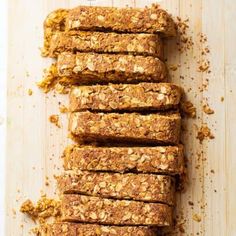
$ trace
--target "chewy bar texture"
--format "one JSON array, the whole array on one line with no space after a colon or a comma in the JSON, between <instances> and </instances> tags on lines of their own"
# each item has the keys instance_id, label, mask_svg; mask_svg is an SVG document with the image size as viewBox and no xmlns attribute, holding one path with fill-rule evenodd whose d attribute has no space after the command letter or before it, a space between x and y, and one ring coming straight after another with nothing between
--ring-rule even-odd
<instances>
[{"instance_id":1,"label":"chewy bar texture","mask_svg":"<svg viewBox=\"0 0 236 236\"><path fill-rule=\"evenodd\" d=\"M42 226L40 230L41 236L155 236L156 234L154 230L148 227L142 226L109 226L94 224L69 223L65 222L58 222L60 223L55 223L44 226Z\"/></svg>"},{"instance_id":2,"label":"chewy bar texture","mask_svg":"<svg viewBox=\"0 0 236 236\"><path fill-rule=\"evenodd\" d=\"M146 147L104 147L82 146L81 147L74 145L76 146L69 146L64 152L64 168L67 170L74 170L103 171L108 171L124 173L125 172L134 171L144 173L159 173L172 175L179 174L183 173L184 169L184 165L183 146L168 146Z\"/></svg>"},{"instance_id":3,"label":"chewy bar texture","mask_svg":"<svg viewBox=\"0 0 236 236\"><path fill-rule=\"evenodd\" d=\"M58 32L63 32L65 29L65 20L68 13L68 10L64 9L59 9L50 13L46 18L44 22L44 46L42 51L42 55L44 56L48 56L49 54L49 49L51 46L51 41L53 36Z\"/></svg>"},{"instance_id":4,"label":"chewy bar texture","mask_svg":"<svg viewBox=\"0 0 236 236\"><path fill-rule=\"evenodd\" d=\"M117 110L121 111L126 110L130 111L151 110L164 110L177 107L180 101L181 95L181 91L180 87L170 83L141 83L137 84L113 84L105 85L83 86L74 87L71 91L70 96L70 111L82 111L86 110L99 111L110 111Z\"/></svg>"},{"instance_id":5,"label":"chewy bar texture","mask_svg":"<svg viewBox=\"0 0 236 236\"><path fill-rule=\"evenodd\" d=\"M66 30L71 30L108 31L140 33L142 32L147 33L161 33L165 36L176 36L176 27L174 21L166 11L160 9L158 5L152 5L151 7L142 9L136 8L124 8L102 7L96 7L80 6L70 10L66 19Z\"/></svg>"},{"instance_id":6,"label":"chewy bar texture","mask_svg":"<svg viewBox=\"0 0 236 236\"><path fill-rule=\"evenodd\" d=\"M136 83L141 81L146 82L153 82L162 81L166 78L167 72L165 64L158 59L150 56L145 57L143 56L108 54L84 53L80 53L74 54L67 52L65 52L58 55L57 68L59 76L64 77L71 77L78 80L78 82L85 83L96 83L100 82L104 83L115 82L134 82Z\"/></svg>"},{"instance_id":7,"label":"chewy bar texture","mask_svg":"<svg viewBox=\"0 0 236 236\"><path fill-rule=\"evenodd\" d=\"M62 213L62 220L72 222L72 221L76 222L93 223L115 225L136 225L159 226L170 226L172 223L172 208L167 205L159 203L148 203L135 201L121 200L116 200L97 197L84 196L84 195L69 194L67 195L63 195L62 200L62 205L61 209Z\"/></svg>"},{"instance_id":8,"label":"chewy bar texture","mask_svg":"<svg viewBox=\"0 0 236 236\"><path fill-rule=\"evenodd\" d=\"M140 174L128 173L124 174L116 173L107 173L83 171L78 171L74 172L67 172L57 178L58 187L61 193L66 194L81 194L118 199L124 199L137 200L149 202L160 202L172 205L174 204L174 197L175 185L174 178L170 176L161 175L145 174Z\"/></svg>"},{"instance_id":9,"label":"chewy bar texture","mask_svg":"<svg viewBox=\"0 0 236 236\"><path fill-rule=\"evenodd\" d=\"M110 53L132 54L139 55L148 55L157 57L163 59L163 45L160 36L153 34L122 34L112 33L94 32L78 31L76 32L58 32L53 35L50 43L49 52L49 57L57 57L60 53L68 51L71 52L87 52Z\"/></svg>"},{"instance_id":10,"label":"chewy bar texture","mask_svg":"<svg viewBox=\"0 0 236 236\"><path fill-rule=\"evenodd\" d=\"M157 144L177 144L179 140L181 119L179 114L176 113L167 115L155 114L143 115L136 113L127 113L123 114L115 113L93 113L88 111L86 112L79 112L71 113L69 121L69 129L71 133L82 141L122 141L150 143Z\"/></svg>"}]
</instances>

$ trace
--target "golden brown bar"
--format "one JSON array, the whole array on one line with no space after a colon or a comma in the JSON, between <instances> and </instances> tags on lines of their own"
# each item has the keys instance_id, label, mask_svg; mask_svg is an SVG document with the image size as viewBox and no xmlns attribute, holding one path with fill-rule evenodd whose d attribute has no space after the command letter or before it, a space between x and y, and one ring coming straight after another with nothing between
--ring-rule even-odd
<instances>
[{"instance_id":1,"label":"golden brown bar","mask_svg":"<svg viewBox=\"0 0 236 236\"><path fill-rule=\"evenodd\" d=\"M105 141L109 140L116 141L135 142L139 142L157 144L178 144L179 140L181 120L180 115L176 113L167 115L155 114L143 115L136 113L127 113L123 114L115 113L93 113L88 111L86 112L79 112L71 113L69 120L69 129L73 135L83 141Z\"/></svg>"},{"instance_id":2,"label":"golden brown bar","mask_svg":"<svg viewBox=\"0 0 236 236\"><path fill-rule=\"evenodd\" d=\"M40 230L41 236L97 236L95 235L104 236L155 236L156 234L154 229L148 227L142 226L109 226L94 224L71 223L64 222L60 222L51 224L41 226Z\"/></svg>"},{"instance_id":3,"label":"golden brown bar","mask_svg":"<svg viewBox=\"0 0 236 236\"><path fill-rule=\"evenodd\" d=\"M142 9L138 8L125 8L103 7L98 7L80 6L73 9L69 11L68 16L66 20L66 30L78 30L101 31L110 31L136 33L161 33L165 36L176 36L176 28L175 24L173 20L167 12L163 10L157 5L152 5L151 7Z\"/></svg>"},{"instance_id":4,"label":"golden brown bar","mask_svg":"<svg viewBox=\"0 0 236 236\"><path fill-rule=\"evenodd\" d=\"M107 198L136 200L148 202L158 202L165 203L170 205L174 205L175 195L175 182L173 177L165 175L141 174L128 173L124 174L116 173L103 173L99 172L79 171L74 172L70 171L63 174L57 177L58 187L61 193L66 194L82 194L92 196L104 197Z\"/></svg>"},{"instance_id":5,"label":"golden brown bar","mask_svg":"<svg viewBox=\"0 0 236 236\"><path fill-rule=\"evenodd\" d=\"M79 31L71 32L58 32L53 35L50 43L49 52L49 57L57 57L61 53L66 51L73 52L88 52L109 53L132 54L137 55L154 56L163 59L163 45L162 40L159 35L155 34L127 34L109 33L97 32Z\"/></svg>"},{"instance_id":6,"label":"golden brown bar","mask_svg":"<svg viewBox=\"0 0 236 236\"><path fill-rule=\"evenodd\" d=\"M85 110L98 111L111 111L116 110L123 111L164 110L172 108L177 108L181 98L182 90L177 86L173 84L169 83L141 83L137 84L113 84L105 85L83 86L74 87L71 91L70 96L70 111L81 111Z\"/></svg>"},{"instance_id":7,"label":"golden brown bar","mask_svg":"<svg viewBox=\"0 0 236 236\"><path fill-rule=\"evenodd\" d=\"M63 32L65 29L65 20L68 13L68 10L64 9L57 9L49 14L46 18L44 22L44 46L42 50L42 55L44 56L48 56L49 54L49 49L51 44L51 40L53 36L56 32Z\"/></svg>"},{"instance_id":8,"label":"golden brown bar","mask_svg":"<svg viewBox=\"0 0 236 236\"><path fill-rule=\"evenodd\" d=\"M76 80L80 83L106 83L113 82L117 83L124 82L132 82L136 83L141 81L146 82L157 82L163 81L166 77L167 73L166 68L163 62L156 58L150 56L146 57L142 56L126 55L110 54L80 53L74 54L67 52L65 52L58 55L57 68L59 76L64 77L71 77Z\"/></svg>"},{"instance_id":9,"label":"golden brown bar","mask_svg":"<svg viewBox=\"0 0 236 236\"><path fill-rule=\"evenodd\" d=\"M136 225L159 226L170 226L172 223L172 208L167 205L159 203L147 203L135 201L121 200L116 200L97 197L92 197L81 195L71 194L63 195L62 200L62 217L63 221L72 222L96 223L100 224L123 225Z\"/></svg>"},{"instance_id":10,"label":"golden brown bar","mask_svg":"<svg viewBox=\"0 0 236 236\"><path fill-rule=\"evenodd\" d=\"M118 172L122 173L132 171L147 173L160 173L172 175L178 174L182 174L184 170L184 163L183 146L168 146L146 147L107 147L79 146L73 145L75 146L69 146L64 152L64 168L67 170L77 170L100 171L109 171Z\"/></svg>"}]
</instances>

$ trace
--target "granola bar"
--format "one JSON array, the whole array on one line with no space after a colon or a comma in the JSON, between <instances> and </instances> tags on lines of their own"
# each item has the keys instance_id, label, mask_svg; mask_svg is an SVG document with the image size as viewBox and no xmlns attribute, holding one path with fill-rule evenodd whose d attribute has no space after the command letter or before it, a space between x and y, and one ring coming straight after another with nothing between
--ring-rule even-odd
<instances>
[{"instance_id":1,"label":"granola bar","mask_svg":"<svg viewBox=\"0 0 236 236\"><path fill-rule=\"evenodd\" d=\"M68 52L64 52L58 56L57 67L59 76L64 77L70 77L75 78L81 83L94 83L101 82L105 83L112 82L133 82L146 81L152 82L163 81L166 77L167 73L166 69L165 64L158 59L150 56L145 57L143 56L126 55L114 54L81 53L73 54Z\"/></svg>"},{"instance_id":2,"label":"granola bar","mask_svg":"<svg viewBox=\"0 0 236 236\"><path fill-rule=\"evenodd\" d=\"M101 111L124 110L134 111L143 110L164 110L177 107L180 101L181 95L181 91L180 87L170 83L141 83L137 84L113 84L105 85L83 86L74 87L71 91L70 96L70 111L79 111L88 110Z\"/></svg>"},{"instance_id":3,"label":"granola bar","mask_svg":"<svg viewBox=\"0 0 236 236\"><path fill-rule=\"evenodd\" d=\"M143 115L136 113L127 113L123 114L115 113L93 113L88 111L86 112L79 112L71 113L69 121L69 129L73 135L81 140L88 141L108 141L106 140L118 141L143 142L157 144L163 143L168 144L177 144L179 141L180 128L181 120L180 115L175 113L167 115L155 114Z\"/></svg>"},{"instance_id":4,"label":"granola bar","mask_svg":"<svg viewBox=\"0 0 236 236\"><path fill-rule=\"evenodd\" d=\"M57 179L58 187L61 193L66 194L83 194L93 196L97 196L118 199L124 199L137 200L149 202L160 202L168 204L173 206L174 202L175 183L173 177L164 175L143 174L125 173L127 174L113 173L92 172L86 171L78 171L74 172L66 172L62 175L58 176Z\"/></svg>"},{"instance_id":5,"label":"granola bar","mask_svg":"<svg viewBox=\"0 0 236 236\"><path fill-rule=\"evenodd\" d=\"M70 221L89 223L109 224L114 225L138 225L161 226L170 226L172 223L172 208L167 205L159 203L148 203L136 201L120 200L109 199L97 197L84 196L84 195L69 194L67 195L63 195L62 200L62 217L63 221Z\"/></svg>"},{"instance_id":6,"label":"granola bar","mask_svg":"<svg viewBox=\"0 0 236 236\"><path fill-rule=\"evenodd\" d=\"M40 235L43 236L97 236L150 236L154 236L156 235L155 230L148 227L142 226L109 226L94 224L71 223L64 222L60 222L51 224L41 226L40 231Z\"/></svg>"},{"instance_id":7,"label":"granola bar","mask_svg":"<svg viewBox=\"0 0 236 236\"><path fill-rule=\"evenodd\" d=\"M166 11L160 9L158 5L152 5L151 7L142 9L136 8L125 8L103 7L98 7L80 6L73 9L69 11L68 16L66 20L66 30L73 30L108 31L125 32L142 33L140 32L149 33L161 33L165 36L176 36L176 27L174 21Z\"/></svg>"},{"instance_id":8,"label":"granola bar","mask_svg":"<svg viewBox=\"0 0 236 236\"><path fill-rule=\"evenodd\" d=\"M159 35L155 34L127 34L109 33L97 32L79 31L73 32L58 32L53 35L51 39L49 50L49 57L57 57L61 53L66 51L73 52L87 52L110 53L132 54L139 55L146 55L154 56L159 58L163 58L163 45L162 40Z\"/></svg>"},{"instance_id":9,"label":"granola bar","mask_svg":"<svg viewBox=\"0 0 236 236\"><path fill-rule=\"evenodd\" d=\"M102 171L109 171L118 172L122 173L132 171L147 173L160 173L172 175L178 174L182 174L184 170L183 146L168 146L146 147L107 147L79 146L74 145L66 148L64 152L64 168L67 170L79 170Z\"/></svg>"},{"instance_id":10,"label":"granola bar","mask_svg":"<svg viewBox=\"0 0 236 236\"><path fill-rule=\"evenodd\" d=\"M44 56L48 56L49 54L49 49L51 45L51 40L53 36L56 32L60 32L64 31L65 27L65 20L68 13L68 10L64 9L59 9L50 13L46 18L44 22L44 46L42 50L42 55Z\"/></svg>"}]
</instances>

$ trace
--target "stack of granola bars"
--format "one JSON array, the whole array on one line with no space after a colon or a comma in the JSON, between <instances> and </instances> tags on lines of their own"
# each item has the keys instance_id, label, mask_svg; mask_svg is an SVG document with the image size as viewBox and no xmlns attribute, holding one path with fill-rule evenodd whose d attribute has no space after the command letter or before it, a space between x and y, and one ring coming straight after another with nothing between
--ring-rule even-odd
<instances>
[{"instance_id":1,"label":"stack of granola bars","mask_svg":"<svg viewBox=\"0 0 236 236\"><path fill-rule=\"evenodd\" d=\"M171 226L173 218L173 209L175 205L175 176L183 173L183 148L179 143L181 120L178 110L182 90L174 84L162 82L167 78L167 71L163 59L163 37L174 36L176 31L174 22L168 14L157 6L141 9L125 8L121 9L105 7L88 7L84 6L68 10L57 10L50 14L45 21L45 32L44 55L56 58L55 72L57 77L74 85L70 93L70 105L69 130L78 144L68 147L64 154L64 173L58 177L58 187L61 194L62 212L62 221L48 226L44 235L56 236L63 235L69 236L82 235L88 236L97 235L105 236L112 235L134 236L155 235L155 227Z\"/></svg>"}]
</instances>

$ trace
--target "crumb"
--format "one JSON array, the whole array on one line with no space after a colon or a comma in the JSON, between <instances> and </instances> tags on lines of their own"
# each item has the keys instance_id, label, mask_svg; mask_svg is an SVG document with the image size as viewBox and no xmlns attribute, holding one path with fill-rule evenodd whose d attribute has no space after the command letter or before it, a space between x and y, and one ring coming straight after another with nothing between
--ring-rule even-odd
<instances>
[{"instance_id":1,"label":"crumb","mask_svg":"<svg viewBox=\"0 0 236 236\"><path fill-rule=\"evenodd\" d=\"M198 214L194 214L192 217L193 220L197 222L201 222L201 218Z\"/></svg>"},{"instance_id":2,"label":"crumb","mask_svg":"<svg viewBox=\"0 0 236 236\"><path fill-rule=\"evenodd\" d=\"M59 120L59 116L57 115L52 115L49 117L49 121L54 124L59 128L61 128L61 126Z\"/></svg>"},{"instance_id":3,"label":"crumb","mask_svg":"<svg viewBox=\"0 0 236 236\"><path fill-rule=\"evenodd\" d=\"M48 181L45 181L45 186L49 186L50 185Z\"/></svg>"},{"instance_id":4,"label":"crumb","mask_svg":"<svg viewBox=\"0 0 236 236\"><path fill-rule=\"evenodd\" d=\"M177 65L170 65L169 68L170 70L175 71L179 68L178 67Z\"/></svg>"},{"instance_id":5,"label":"crumb","mask_svg":"<svg viewBox=\"0 0 236 236\"><path fill-rule=\"evenodd\" d=\"M16 210L14 209L12 209L12 212L15 217L16 214Z\"/></svg>"},{"instance_id":6,"label":"crumb","mask_svg":"<svg viewBox=\"0 0 236 236\"><path fill-rule=\"evenodd\" d=\"M222 103L224 101L224 97L222 95L221 100Z\"/></svg>"},{"instance_id":7,"label":"crumb","mask_svg":"<svg viewBox=\"0 0 236 236\"><path fill-rule=\"evenodd\" d=\"M214 114L214 110L211 109L208 104L204 104L203 106L203 110L205 113L211 115L209 114Z\"/></svg>"},{"instance_id":8,"label":"crumb","mask_svg":"<svg viewBox=\"0 0 236 236\"><path fill-rule=\"evenodd\" d=\"M214 174L215 172L212 168L210 172Z\"/></svg>"},{"instance_id":9,"label":"crumb","mask_svg":"<svg viewBox=\"0 0 236 236\"><path fill-rule=\"evenodd\" d=\"M33 93L32 89L28 89L28 94L30 97Z\"/></svg>"},{"instance_id":10,"label":"crumb","mask_svg":"<svg viewBox=\"0 0 236 236\"><path fill-rule=\"evenodd\" d=\"M214 139L214 136L211 132L210 128L205 124L203 125L202 125L198 131L197 138L197 140L198 138L201 144L203 140L207 138Z\"/></svg>"},{"instance_id":11,"label":"crumb","mask_svg":"<svg viewBox=\"0 0 236 236\"><path fill-rule=\"evenodd\" d=\"M60 108L59 109L61 113L67 113L68 112L68 108L66 106L62 105L58 107Z\"/></svg>"},{"instance_id":12,"label":"crumb","mask_svg":"<svg viewBox=\"0 0 236 236\"><path fill-rule=\"evenodd\" d=\"M194 203L192 201L188 201L188 203L190 206L194 206Z\"/></svg>"},{"instance_id":13,"label":"crumb","mask_svg":"<svg viewBox=\"0 0 236 236\"><path fill-rule=\"evenodd\" d=\"M47 195L43 195L38 201L35 206L30 199L27 200L21 205L20 212L27 214L31 219L35 221L39 221L39 223L45 223L48 218L53 217L59 217L61 216L60 205L60 201L54 199L50 199L45 196Z\"/></svg>"},{"instance_id":14,"label":"crumb","mask_svg":"<svg viewBox=\"0 0 236 236\"><path fill-rule=\"evenodd\" d=\"M177 43L178 49L180 53L186 52L187 50L192 49L192 48L194 44L192 37L187 35L187 32L189 28L188 22L189 24L189 19L182 20L180 17L177 17L176 23L178 31L178 39Z\"/></svg>"},{"instance_id":15,"label":"crumb","mask_svg":"<svg viewBox=\"0 0 236 236\"><path fill-rule=\"evenodd\" d=\"M189 101L182 101L180 105L180 108L183 114L191 118L195 118L196 116L196 109L193 104Z\"/></svg>"},{"instance_id":16,"label":"crumb","mask_svg":"<svg viewBox=\"0 0 236 236\"><path fill-rule=\"evenodd\" d=\"M198 67L198 71L201 72L208 72L209 74L210 70L209 71L210 67L210 63L209 60L204 60L202 61L198 61L199 66Z\"/></svg>"}]
</instances>

